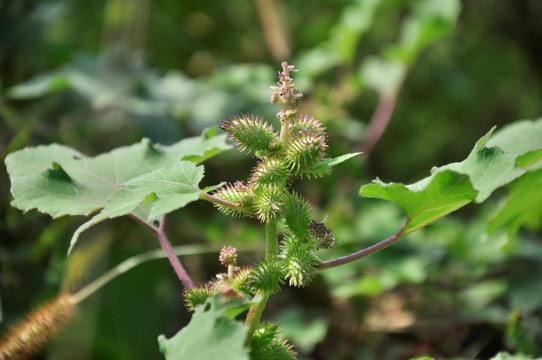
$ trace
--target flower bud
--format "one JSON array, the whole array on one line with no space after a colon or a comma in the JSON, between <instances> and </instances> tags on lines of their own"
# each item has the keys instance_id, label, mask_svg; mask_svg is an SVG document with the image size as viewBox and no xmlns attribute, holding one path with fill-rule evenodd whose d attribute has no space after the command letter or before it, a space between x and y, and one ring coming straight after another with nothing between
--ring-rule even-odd
<instances>
[{"instance_id":1,"label":"flower bud","mask_svg":"<svg viewBox=\"0 0 542 360\"><path fill-rule=\"evenodd\" d=\"M227 266L232 265L236 265L237 259L237 249L230 246L224 246L221 251L219 256L219 260L222 265Z\"/></svg>"}]
</instances>

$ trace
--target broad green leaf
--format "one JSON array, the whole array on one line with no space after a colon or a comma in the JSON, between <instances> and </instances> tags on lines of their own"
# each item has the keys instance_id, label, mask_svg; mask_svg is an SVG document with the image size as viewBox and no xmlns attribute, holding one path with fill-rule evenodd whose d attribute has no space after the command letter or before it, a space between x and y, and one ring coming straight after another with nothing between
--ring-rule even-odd
<instances>
[{"instance_id":1,"label":"broad green leaf","mask_svg":"<svg viewBox=\"0 0 542 360\"><path fill-rule=\"evenodd\" d=\"M524 120L513 123L504 127L498 132L492 135L490 139L487 140L486 145L489 146L497 146L507 153L524 154L542 148L542 118L535 120Z\"/></svg>"},{"instance_id":2,"label":"broad green leaf","mask_svg":"<svg viewBox=\"0 0 542 360\"><path fill-rule=\"evenodd\" d=\"M534 121L526 120L514 123L507 126L490 138L487 142L487 146L497 146L507 153L520 155L517 159L517 166L525 169L534 170L542 168L542 150L542 118Z\"/></svg>"},{"instance_id":3,"label":"broad green leaf","mask_svg":"<svg viewBox=\"0 0 542 360\"><path fill-rule=\"evenodd\" d=\"M200 137L189 138L169 146L154 144L145 139L134 145L118 148L110 152L93 157L88 157L73 149L57 144L27 148L8 155L5 160L8 173L11 180L11 192L14 198L12 205L24 211L35 209L55 217L66 215L87 215L105 206L107 197L118 189L119 185L137 177L163 167L170 166L182 159L189 159L198 163L217 153L230 148L226 143L226 135L212 136L204 134Z\"/></svg>"},{"instance_id":4,"label":"broad green leaf","mask_svg":"<svg viewBox=\"0 0 542 360\"><path fill-rule=\"evenodd\" d=\"M452 212L474 200L477 194L467 176L448 170L437 173L417 183L408 186L394 183L386 184L378 180L371 184L363 186L360 191L361 195L368 197L378 198L391 201L398 205L403 211L407 218L408 224L404 231L405 235L433 221Z\"/></svg>"},{"instance_id":5,"label":"broad green leaf","mask_svg":"<svg viewBox=\"0 0 542 360\"><path fill-rule=\"evenodd\" d=\"M219 295L209 299L205 304L197 306L194 314L189 324L168 340L164 335L160 335L158 339L160 350L165 356L166 360L181 360L185 359L196 360L222 359L249 360L249 351L244 345L246 337L248 333L248 328L242 323L238 321L231 321L225 313L228 308L227 304L221 306Z\"/></svg>"},{"instance_id":6,"label":"broad green leaf","mask_svg":"<svg viewBox=\"0 0 542 360\"><path fill-rule=\"evenodd\" d=\"M453 170L459 173L468 174L474 188L478 193L475 202L480 203L486 200L494 190L509 183L519 177L524 173L523 169L516 167L516 162L517 154L507 154L497 147L484 147L478 148L478 141L477 145L463 162L450 164L442 167L433 169L432 172L437 172L446 169Z\"/></svg>"},{"instance_id":7,"label":"broad green leaf","mask_svg":"<svg viewBox=\"0 0 542 360\"><path fill-rule=\"evenodd\" d=\"M197 186L204 176L204 166L197 166L191 161L182 161L169 168L161 168L135 178L120 185L119 189L108 197L107 203L102 211L80 226L74 233L70 242L69 254L75 245L81 233L96 224L108 218L113 218L129 214L141 205L145 205L146 222L185 206L189 203L198 200L201 194L215 189L217 186L201 189Z\"/></svg>"},{"instance_id":8,"label":"broad green leaf","mask_svg":"<svg viewBox=\"0 0 542 360\"><path fill-rule=\"evenodd\" d=\"M360 195L388 200L393 202L401 208L407 217L407 224L403 234L407 234L463 206L472 201L479 203L485 200L496 189L511 182L525 174L525 170L517 166L517 159L526 152L531 153L540 149L542 140L529 137L528 133L536 133L542 121L542 119L535 122L527 122L519 127L511 126L499 131L495 136L497 140L490 141L494 128L478 141L468 157L464 161L432 169L430 176L412 185L394 184L385 184L380 181L361 187ZM515 144L515 141L524 142L530 140L531 144ZM503 147L492 146L488 145L498 145Z\"/></svg>"},{"instance_id":9,"label":"broad green leaf","mask_svg":"<svg viewBox=\"0 0 542 360\"><path fill-rule=\"evenodd\" d=\"M491 233L505 225L508 229L508 236L512 239L521 227L526 227L530 229L536 229L540 227L542 223L542 169L537 171L528 173L524 175L510 184L511 192L510 196L488 227L488 232Z\"/></svg>"}]
</instances>

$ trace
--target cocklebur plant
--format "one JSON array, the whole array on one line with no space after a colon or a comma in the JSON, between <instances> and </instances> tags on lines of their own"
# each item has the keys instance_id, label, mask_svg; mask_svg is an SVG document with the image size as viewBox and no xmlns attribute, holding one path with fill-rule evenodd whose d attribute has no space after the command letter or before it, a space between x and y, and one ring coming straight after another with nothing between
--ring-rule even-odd
<instances>
[{"instance_id":1,"label":"cocklebur plant","mask_svg":"<svg viewBox=\"0 0 542 360\"><path fill-rule=\"evenodd\" d=\"M370 247L336 259L320 261L336 241L325 220L314 219L309 203L291 186L299 179L313 179L329 174L332 167L357 155L353 153L330 159L326 156L328 135L324 126L314 117L297 113L302 94L295 89L290 74L295 68L283 62L278 86L274 87L270 102L283 105L277 116L281 124L278 130L263 119L253 115L235 115L224 121L221 127L240 150L257 157L256 165L246 181L199 188L204 172L201 162L230 148L225 136L212 129L198 137L185 139L168 147L146 141L91 158L64 146L55 144L24 149L10 154L5 161L11 181L12 205L24 211L35 209L54 216L95 214L77 229L72 237L69 252L82 251L77 245L80 235L95 224L110 218L129 216L154 234L184 287L184 302L193 315L189 324L170 339L159 336L160 349L168 359L296 359L292 344L280 337L278 324L260 321L269 297L278 293L283 286L308 286L318 271L355 261L382 249L418 229L472 202L479 203L487 199L493 191L520 178L536 185L528 195L516 192L496 218L501 227L514 213L537 214L537 205L517 207L518 197L542 193L542 120L518 122L493 135L494 129L479 140L464 161L434 168L430 176L414 184L384 183L379 180L361 187L360 195L392 201L404 211L405 222L395 234ZM172 247L165 233L166 215L196 200L207 200L228 216L256 218L265 227L265 258L256 264L239 264L236 249L225 243L218 260L226 268L207 283L194 285L177 256L201 252L187 244L179 249ZM127 260L78 291L62 295L33 313L0 344L0 359L22 359L37 351L40 346L73 317L78 304L115 277L141 263L164 255L152 251ZM512 221L514 228L531 222L530 217ZM278 223L285 224L286 232L279 236ZM245 321L239 320L246 313Z\"/></svg>"},{"instance_id":2,"label":"cocklebur plant","mask_svg":"<svg viewBox=\"0 0 542 360\"><path fill-rule=\"evenodd\" d=\"M280 131L276 131L270 124L253 115L236 115L224 121L221 128L229 134L229 139L234 142L240 150L256 156L258 160L247 181L238 181L233 184L227 184L216 190L209 196L221 200L214 203L219 210L232 216L257 218L266 227L266 259L250 268L245 268L236 273L232 273L230 263L227 275L221 274L213 282L186 291L185 296L190 309L195 309L197 305L203 305L208 298L226 291L239 296L261 296L259 302L251 307L245 322L248 328L247 344L252 346L252 359L295 358L290 344L276 336L276 326L260 326L260 317L268 297L279 292L283 284L299 287L307 286L316 274L316 266L320 261L316 254L317 249L332 247L334 240L329 229L322 223L316 222L312 216L311 207L303 197L292 190L293 183L296 179L321 177L329 173L330 168L326 153L328 136L323 125L313 117L298 113L298 106L303 96L295 87L289 73L295 70L293 66L283 62L277 87L272 87L271 103L283 105L277 116L280 121ZM280 247L278 245L277 226L280 221L288 228ZM254 333L269 332L273 334L267 342L261 342L264 336L253 342ZM220 256L221 263L225 264L225 260L233 250L224 247ZM349 154L345 159L356 154Z\"/></svg>"}]
</instances>

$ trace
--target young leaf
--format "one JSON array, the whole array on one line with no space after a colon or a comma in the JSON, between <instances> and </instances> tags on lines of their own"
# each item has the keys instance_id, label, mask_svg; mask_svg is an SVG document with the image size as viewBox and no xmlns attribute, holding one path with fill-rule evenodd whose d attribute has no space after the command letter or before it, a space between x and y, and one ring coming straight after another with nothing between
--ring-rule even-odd
<instances>
[{"instance_id":1,"label":"young leaf","mask_svg":"<svg viewBox=\"0 0 542 360\"><path fill-rule=\"evenodd\" d=\"M229 304L223 305L218 304L220 297L216 296L209 299L205 304L197 306L194 314L189 324L170 339L166 339L165 335L160 335L158 339L160 350L165 356L166 360L188 359L195 360L222 359L230 359L249 360L248 349L244 347L245 339L249 330L243 323L236 321L230 321L225 312Z\"/></svg>"},{"instance_id":2,"label":"young leaf","mask_svg":"<svg viewBox=\"0 0 542 360\"><path fill-rule=\"evenodd\" d=\"M11 191L14 198L12 205L24 211L35 209L55 217L67 215L87 215L107 204L107 197L117 190L119 185L137 177L163 167L171 166L180 160L187 158L196 162L200 162L220 152L230 148L225 141L225 135L213 136L205 133L203 136L185 139L168 147L153 143L146 139L134 145L118 148L110 152L94 157L88 157L70 148L56 144L23 149L8 155L5 160L8 173L11 180Z\"/></svg>"},{"instance_id":3,"label":"young leaf","mask_svg":"<svg viewBox=\"0 0 542 360\"><path fill-rule=\"evenodd\" d=\"M311 169L303 172L301 176L311 178L317 178L329 174L331 168L355 156L363 154L360 152L356 152L358 153L353 153L345 154L335 158L323 160Z\"/></svg>"}]
</instances>

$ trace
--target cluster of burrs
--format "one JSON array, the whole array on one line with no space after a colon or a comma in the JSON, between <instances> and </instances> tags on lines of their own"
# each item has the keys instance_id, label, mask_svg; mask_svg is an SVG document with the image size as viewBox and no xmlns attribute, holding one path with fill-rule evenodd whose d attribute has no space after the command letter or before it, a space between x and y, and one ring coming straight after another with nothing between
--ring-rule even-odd
<instances>
[{"instance_id":1,"label":"cluster of burrs","mask_svg":"<svg viewBox=\"0 0 542 360\"><path fill-rule=\"evenodd\" d=\"M235 268L230 259L235 258L226 247L221 254L220 260L224 265L228 264L228 273L220 275L217 280L193 290L194 295L187 294L187 300L191 308L205 300L209 296L230 291L231 295L250 296L256 293L267 295L276 293L285 282L292 286L306 286L315 275L314 266L320 262L315 253L317 249L328 248L334 245L334 239L329 230L324 224L313 220L310 206L306 200L292 190L293 180L300 178L317 178L330 173L330 167L326 161L327 137L324 127L320 121L310 116L298 114L298 107L303 95L294 88L290 72L295 71L293 66L283 63L283 71L279 73L278 86L274 86L270 102L282 104L282 109L277 115L281 124L280 132L275 131L273 127L261 118L253 115L236 115L224 121L221 128L228 133L230 140L234 141L240 150L256 156L258 160L247 182L238 181L233 184L228 184L216 190L211 196L221 201L214 203L219 210L229 215L241 217L252 217L267 225L274 222L282 222L288 227L277 257L260 262L255 267Z\"/></svg>"}]
</instances>

